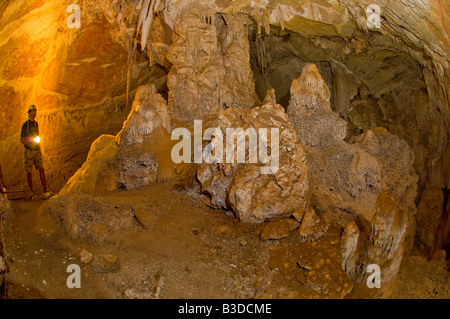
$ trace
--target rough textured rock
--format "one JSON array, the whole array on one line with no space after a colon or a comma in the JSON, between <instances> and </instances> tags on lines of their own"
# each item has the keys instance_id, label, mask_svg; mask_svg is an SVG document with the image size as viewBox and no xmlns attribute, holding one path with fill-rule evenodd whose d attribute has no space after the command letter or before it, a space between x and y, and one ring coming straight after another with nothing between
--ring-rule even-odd
<instances>
[{"instance_id":1,"label":"rough textured rock","mask_svg":"<svg viewBox=\"0 0 450 319\"><path fill-rule=\"evenodd\" d=\"M314 241L318 239L324 235L328 228L328 225L325 224L313 209L309 209L304 215L299 229L300 241L304 242L309 241Z\"/></svg>"},{"instance_id":2,"label":"rough textured rock","mask_svg":"<svg viewBox=\"0 0 450 319\"><path fill-rule=\"evenodd\" d=\"M70 194L68 195L58 195L53 197L49 200L47 205L42 208L44 212L50 214L55 220L59 220L64 230L71 239L87 238L98 244L101 244L108 239L109 233L130 229L135 225L134 214L132 207L128 205L122 205L109 202L104 199L95 197L87 194Z\"/></svg>"},{"instance_id":3,"label":"rough textured rock","mask_svg":"<svg viewBox=\"0 0 450 319\"><path fill-rule=\"evenodd\" d=\"M306 211L309 205L309 197L306 162L302 146L296 142L295 132L286 114L280 105L267 104L248 110L241 110L230 109L221 113L218 125L226 141L227 137L227 128L241 129L245 131L250 128L255 129L257 141L261 141L260 129L279 128L279 146L278 163L274 163L275 153L272 153L272 161L262 165L260 156L259 164L250 162L248 142L244 145L238 138L237 149L245 148L246 159L242 164L237 161L238 151L231 153L224 149L224 159L233 154L233 163L217 164L202 164L198 171L197 176L202 186L202 191L211 196L211 204L218 207L232 209L240 221L246 222L263 222L264 220L291 215L296 211ZM275 151L274 138L271 136L266 145ZM263 169L268 171L263 173Z\"/></svg>"},{"instance_id":4,"label":"rough textured rock","mask_svg":"<svg viewBox=\"0 0 450 319\"><path fill-rule=\"evenodd\" d=\"M381 167L381 174L380 189L384 192L389 192L394 198L396 202L407 213L406 244L406 249L409 250L412 248L415 229L415 219L416 209L415 200L417 193L417 185L418 177L413 168L414 159L414 155L408 146L405 141L381 128L375 128L365 133L361 140L354 144L366 151L377 160Z\"/></svg>"},{"instance_id":5,"label":"rough textured rock","mask_svg":"<svg viewBox=\"0 0 450 319\"><path fill-rule=\"evenodd\" d=\"M6 279L6 275L8 271L8 265L6 261L7 260L5 243L3 237L3 228L8 216L12 213L13 209L10 202L2 196L0 196L0 288L4 288L4 282Z\"/></svg>"},{"instance_id":6,"label":"rough textured rock","mask_svg":"<svg viewBox=\"0 0 450 319\"><path fill-rule=\"evenodd\" d=\"M259 101L254 90L254 83L249 62L249 48L246 25L246 19L245 15L229 16L219 15L213 16L212 12L205 11L201 6L198 10L195 6L179 17L174 26L174 32L171 44L166 56L172 64L167 80L167 84L169 91L169 105L171 116L182 121L187 121L203 118L205 114L216 115L224 108L233 107L247 108L257 105ZM239 38L235 37L239 33Z\"/></svg>"},{"instance_id":7,"label":"rough textured rock","mask_svg":"<svg viewBox=\"0 0 450 319\"><path fill-rule=\"evenodd\" d=\"M416 225L416 230L417 242L424 245L426 250L429 255L433 253L436 246L436 242L441 220L445 223L445 219L443 218L445 201L443 190L435 188L433 189L426 189L422 194L417 208ZM441 237L442 242L443 237Z\"/></svg>"},{"instance_id":8,"label":"rough textured rock","mask_svg":"<svg viewBox=\"0 0 450 319\"><path fill-rule=\"evenodd\" d=\"M358 220L349 224L345 229L341 239L342 267L353 280L358 282L365 283L368 277L367 266L375 264L381 267L381 284L386 283L395 278L400 267L401 261L403 256L405 233L407 222L407 216L404 210L398 207L393 197L389 193L385 192L378 197L375 214L370 222L363 219Z\"/></svg>"},{"instance_id":9,"label":"rough textured rock","mask_svg":"<svg viewBox=\"0 0 450 319\"><path fill-rule=\"evenodd\" d=\"M80 253L80 261L84 264L88 264L92 261L93 257L92 253L91 253L88 251L83 249Z\"/></svg>"},{"instance_id":10,"label":"rough textured rock","mask_svg":"<svg viewBox=\"0 0 450 319\"><path fill-rule=\"evenodd\" d=\"M414 230L414 224L415 202L417 177L413 168L414 156L406 143L394 135L381 128L374 128L359 137L357 141L351 144L344 141L346 134L346 123L337 114L332 111L329 101L329 91L316 66L312 65L306 65L298 79L291 84L291 98L287 112L294 126L300 143L305 146L307 158L310 186L313 204L321 211L338 213L344 211L357 215L363 216L370 221L375 213L375 205L379 195L385 191L390 192L399 204L408 211L408 232L409 244L412 245Z\"/></svg>"},{"instance_id":11,"label":"rough textured rock","mask_svg":"<svg viewBox=\"0 0 450 319\"><path fill-rule=\"evenodd\" d=\"M283 219L279 220L269 221L260 234L260 240L275 240L283 238L288 237L290 232L295 229L299 227L300 223L293 219Z\"/></svg>"},{"instance_id":12,"label":"rough textured rock","mask_svg":"<svg viewBox=\"0 0 450 319\"><path fill-rule=\"evenodd\" d=\"M325 82L319 72L317 66L313 64L309 64L304 67L299 78L292 82L290 91L291 97L287 112L296 130L299 141L305 146L327 148L331 144L341 144L345 137L347 124L337 114L332 111L330 103L330 92Z\"/></svg>"},{"instance_id":13,"label":"rough textured rock","mask_svg":"<svg viewBox=\"0 0 450 319\"><path fill-rule=\"evenodd\" d=\"M72 193L81 193L94 194L117 189L117 176L107 169L109 161L113 161L119 149L116 143L116 138L111 135L102 135L92 144L86 160L82 166L69 180L59 194L64 195Z\"/></svg>"},{"instance_id":14,"label":"rough textured rock","mask_svg":"<svg viewBox=\"0 0 450 319\"><path fill-rule=\"evenodd\" d=\"M380 185L381 173L380 165L377 160L365 151L345 142L346 124L337 114L332 111L329 102L329 91L316 66L308 65L303 70L299 78L292 83L291 90L291 98L287 112L295 128L300 143L305 146L309 169L309 176L314 203L321 211L333 211L336 207L348 210L358 214L364 214L369 220L373 212L373 206L377 196L376 192Z\"/></svg>"},{"instance_id":15,"label":"rough textured rock","mask_svg":"<svg viewBox=\"0 0 450 319\"><path fill-rule=\"evenodd\" d=\"M67 19L72 12L67 12L68 3L61 0L49 2L38 0L31 1L5 2L1 5L0 42L1 61L0 66L0 86L2 110L0 114L0 161L4 170L8 171L7 181L8 185L21 188L26 186L22 165L17 165L17 161L23 159L23 146L18 142L20 127L27 118L27 107L31 104L37 104L44 163L50 187L55 191L60 190L74 172L83 164L92 142L102 134L116 134L129 113L130 109L125 100L125 91L127 84L128 38L127 31L133 21L133 16L137 13L132 4L125 1L115 1L113 5L108 1L80 1L81 15L81 28L70 29L67 24ZM147 68L147 63L138 56L130 77L130 89L133 93L138 85L138 81L143 81L152 71Z\"/></svg>"},{"instance_id":16,"label":"rough textured rock","mask_svg":"<svg viewBox=\"0 0 450 319\"><path fill-rule=\"evenodd\" d=\"M109 166L116 169L118 176L118 187L121 189L131 190L156 182L157 178L157 173L159 161L157 156L146 144L138 144L128 148L121 148L116 157L113 163Z\"/></svg>"},{"instance_id":17,"label":"rough textured rock","mask_svg":"<svg viewBox=\"0 0 450 319\"><path fill-rule=\"evenodd\" d=\"M170 118L165 100L157 93L154 85L143 85L137 90L131 111L121 130L116 136L104 135L98 138L92 145L86 161L83 165L69 180L65 187L59 193L66 194L78 192L92 194L114 191L120 189L133 189L150 184L157 181L157 174L162 155L160 149L162 144L166 144L170 129ZM167 134L165 138L160 134Z\"/></svg>"},{"instance_id":18,"label":"rough textured rock","mask_svg":"<svg viewBox=\"0 0 450 319\"><path fill-rule=\"evenodd\" d=\"M92 261L92 268L94 272L103 273L112 273L117 272L120 270L120 266L117 255L95 255Z\"/></svg>"},{"instance_id":19,"label":"rough textured rock","mask_svg":"<svg viewBox=\"0 0 450 319\"><path fill-rule=\"evenodd\" d=\"M142 143L144 141L144 137L151 134L157 126L162 126L170 134L170 118L166 101L163 98L160 94L157 94L155 86L151 84L139 87L136 93L130 114L125 122L124 122L122 130L117 135L117 144L121 147L128 147L133 145Z\"/></svg>"}]
</instances>

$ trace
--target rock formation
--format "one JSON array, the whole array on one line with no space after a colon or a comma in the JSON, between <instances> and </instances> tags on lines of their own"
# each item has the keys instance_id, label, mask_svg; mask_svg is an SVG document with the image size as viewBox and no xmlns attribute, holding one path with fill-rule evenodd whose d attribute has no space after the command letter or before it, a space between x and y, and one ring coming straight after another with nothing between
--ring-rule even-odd
<instances>
[{"instance_id":1,"label":"rock formation","mask_svg":"<svg viewBox=\"0 0 450 319\"><path fill-rule=\"evenodd\" d=\"M404 237L406 228L407 218L405 211L398 207L393 198L388 192L380 194L376 204L376 211L370 223L360 220L350 223L345 229L341 241L342 263L343 268L352 279L357 282L366 283L369 274L368 267L371 265L378 265L381 270L381 283L384 284L395 278L399 269L403 255L404 249Z\"/></svg>"},{"instance_id":2,"label":"rock formation","mask_svg":"<svg viewBox=\"0 0 450 319\"><path fill-rule=\"evenodd\" d=\"M197 10L195 6L179 17L175 25L171 44L167 53L167 59L173 64L166 80L169 91L169 107L173 118L183 121L190 121L203 118L205 114L218 115L221 110L231 107L236 108L247 108L255 106L259 101L254 90L254 82L249 62L249 48L246 25L246 17L242 15L231 16L217 15L207 11L201 5Z\"/></svg>"},{"instance_id":3,"label":"rock formation","mask_svg":"<svg viewBox=\"0 0 450 319\"><path fill-rule=\"evenodd\" d=\"M416 235L418 244L423 244L429 256L434 252L436 244L437 236L441 221L441 219L444 223L442 228L445 229L445 223L448 218L443 218L445 204L445 195L442 189L426 189L422 194L417 207L417 213L416 217L417 225ZM441 241L444 238L442 233ZM448 237L448 230L447 232L447 239Z\"/></svg>"},{"instance_id":4,"label":"rock formation","mask_svg":"<svg viewBox=\"0 0 450 319\"><path fill-rule=\"evenodd\" d=\"M166 143L170 128L170 120L166 103L162 97L156 93L154 85L147 85L139 87L130 113L121 130L116 136L108 135L102 135L92 145L86 161L80 169L69 180L65 187L61 190L59 194L81 193L94 194L122 189L133 189L150 184L156 181L160 158L158 154L158 148L151 145Z\"/></svg>"},{"instance_id":5,"label":"rock formation","mask_svg":"<svg viewBox=\"0 0 450 319\"><path fill-rule=\"evenodd\" d=\"M37 104L44 161L50 186L60 194L47 202L49 211L59 219L72 239L88 237L100 243L110 231L129 227L139 214L126 207L115 208L95 196L115 191L135 189L182 174L191 184L194 170L210 207L232 210L240 221L254 223L274 220L260 236L263 241L281 239L298 227L297 236L302 245L313 247L334 226L344 230L341 240L342 265L330 261L334 270L341 266L353 281L365 282L367 265L381 265L384 282L392 280L398 272L403 252L411 250L414 240L430 255L450 245L450 148L449 144L450 96L448 91L450 80L450 17L444 0L408 3L399 0L379 1L381 15L379 24L370 24L369 1L218 0L214 1L172 0L81 0L81 29L69 27L66 1L25 1L4 1L0 6L0 158L8 186L27 189L23 167L17 164L24 153L18 137L29 104ZM208 162L181 168L170 157L172 148L171 131L181 126L192 128L193 120L201 120L218 129L210 133ZM304 269L318 290L340 290L337 296L342 297L352 288L344 277L336 289L327 283L331 277L326 271L318 275L305 261ZM237 141L237 152L218 148L236 144L230 129L243 129L245 138ZM9 209L7 202L0 198L0 214ZM258 142L256 150L245 142L253 139ZM122 216L116 224L107 224L118 215ZM328 267L322 257L318 270ZM0 276L6 266L0 257ZM278 148L273 138L279 133ZM333 246L334 257L340 251Z\"/></svg>"},{"instance_id":6,"label":"rock formation","mask_svg":"<svg viewBox=\"0 0 450 319\"><path fill-rule=\"evenodd\" d=\"M317 209L325 212L329 211L338 214L342 211L362 216L370 221L375 213L376 202L380 193L389 191L394 197L408 212L408 234L409 242L411 246L414 234L414 224L415 202L417 177L413 169L414 156L406 143L383 129L375 128L358 137L357 142L351 144L344 141L346 134L346 122L333 112L329 102L330 94L326 84L315 65L306 65L298 79L293 82L291 88L291 98L287 112L295 128L300 143L305 147L312 200Z\"/></svg>"},{"instance_id":7,"label":"rock formation","mask_svg":"<svg viewBox=\"0 0 450 319\"><path fill-rule=\"evenodd\" d=\"M102 134L117 134L130 111L130 107L125 100L125 91L127 84L128 30L130 23L134 24L137 12L123 1L80 1L81 28L70 28L67 20L74 11L68 12L68 3L61 1L44 2L39 0L12 3L3 2L0 9L0 49L2 53L0 68L2 107L0 114L0 159L3 169L8 171L7 182L9 186L19 188L26 187L22 166L14 164L23 159L23 145L18 142L20 126L27 118L27 107L34 103L38 109L37 119L40 129L44 163L51 188L57 193L84 162L92 142ZM130 78L130 89L133 94L141 81L152 74L141 54L138 54Z\"/></svg>"},{"instance_id":8,"label":"rock formation","mask_svg":"<svg viewBox=\"0 0 450 319\"><path fill-rule=\"evenodd\" d=\"M131 111L127 119L124 123L122 130L117 134L117 144L121 147L129 147L136 144L141 144L144 140L145 136L150 135L158 126L162 126L169 134L171 132L170 127L170 116L168 110L167 104L163 97L157 93L154 85L146 85L138 87Z\"/></svg>"},{"instance_id":9,"label":"rock formation","mask_svg":"<svg viewBox=\"0 0 450 319\"><path fill-rule=\"evenodd\" d=\"M8 270L5 242L4 243L3 234L4 225L8 217L13 211L11 204L2 194L0 197L0 289L2 289L6 283L6 278ZM0 293L4 293L1 290Z\"/></svg>"},{"instance_id":10,"label":"rock formation","mask_svg":"<svg viewBox=\"0 0 450 319\"><path fill-rule=\"evenodd\" d=\"M220 208L232 209L241 222L262 222L273 218L289 216L298 211L303 214L309 207L309 192L307 176L307 168L302 145L298 143L295 132L286 114L280 105L267 103L262 106L247 110L243 109L230 109L223 111L219 117L218 126L227 145L223 151L223 159L229 159L224 163L203 164L199 169L197 175L202 187L202 191L211 196L211 204ZM270 160L263 161L261 154L268 156L267 148L271 150ZM244 154L243 161L239 159L239 153ZM250 139L253 141L254 149L250 145ZM246 143L246 133L249 141ZM266 149L261 153L262 147ZM274 144L275 139L279 140Z\"/></svg>"},{"instance_id":11,"label":"rock formation","mask_svg":"<svg viewBox=\"0 0 450 319\"><path fill-rule=\"evenodd\" d=\"M311 209L308 209L301 220L301 225L299 229L300 241L304 242L309 241L315 241L322 237L325 233L327 231L328 225L324 223L315 211Z\"/></svg>"}]
</instances>

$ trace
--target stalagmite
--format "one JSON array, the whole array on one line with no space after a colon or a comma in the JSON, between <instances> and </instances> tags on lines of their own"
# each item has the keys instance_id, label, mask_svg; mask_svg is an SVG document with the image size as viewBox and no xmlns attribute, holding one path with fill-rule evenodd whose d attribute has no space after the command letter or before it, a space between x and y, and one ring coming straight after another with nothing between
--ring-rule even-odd
<instances>
[{"instance_id":1,"label":"stalagmite","mask_svg":"<svg viewBox=\"0 0 450 319\"><path fill-rule=\"evenodd\" d=\"M378 198L376 205L376 212L369 224L367 221L360 220L362 230L353 222L348 225L345 229L341 239L341 249L343 261L342 267L353 280L364 283L367 279L368 275L367 270L369 265L378 265L383 269L382 276L382 282L385 284L394 279L398 272L403 255L404 249L404 242L407 219L404 211L398 207L390 193L384 192Z\"/></svg>"},{"instance_id":2,"label":"stalagmite","mask_svg":"<svg viewBox=\"0 0 450 319\"><path fill-rule=\"evenodd\" d=\"M162 4L162 0L145 0L140 9L140 13L137 25L136 36L141 32L141 50L143 51L146 46L148 37L153 19L154 14L160 9L160 5Z\"/></svg>"}]
</instances>

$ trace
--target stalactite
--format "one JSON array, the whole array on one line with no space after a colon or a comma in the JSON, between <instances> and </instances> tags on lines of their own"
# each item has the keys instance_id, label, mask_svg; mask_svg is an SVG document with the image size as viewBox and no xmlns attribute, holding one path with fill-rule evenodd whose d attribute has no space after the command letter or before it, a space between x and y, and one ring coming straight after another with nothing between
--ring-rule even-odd
<instances>
[{"instance_id":1,"label":"stalactite","mask_svg":"<svg viewBox=\"0 0 450 319\"><path fill-rule=\"evenodd\" d=\"M279 18L281 28L284 32L284 23L283 8L284 10L283 6L280 6L278 9L280 13L280 17Z\"/></svg>"},{"instance_id":2,"label":"stalactite","mask_svg":"<svg viewBox=\"0 0 450 319\"><path fill-rule=\"evenodd\" d=\"M152 19L153 21L153 8L155 0L144 0L140 13L137 25L136 36L136 38L141 30L141 50L144 50L145 44L147 42L149 30L150 30Z\"/></svg>"},{"instance_id":3,"label":"stalactite","mask_svg":"<svg viewBox=\"0 0 450 319\"><path fill-rule=\"evenodd\" d=\"M128 63L127 74L126 93L126 107L130 106L129 105L129 96L131 77L131 71L133 66L134 56L134 52L133 41L129 34L127 34L128 46L129 53L128 58L127 65Z\"/></svg>"},{"instance_id":4,"label":"stalactite","mask_svg":"<svg viewBox=\"0 0 450 319\"><path fill-rule=\"evenodd\" d=\"M273 14L278 21L282 30L286 29L285 28L285 21L289 19L290 13L290 9L288 6L284 5L281 5L279 6L271 12L271 16Z\"/></svg>"},{"instance_id":5,"label":"stalactite","mask_svg":"<svg viewBox=\"0 0 450 319\"><path fill-rule=\"evenodd\" d=\"M141 51L145 50L150 30L155 12L159 10L160 5L162 4L162 0L136 0L135 4L135 8L140 10L135 34L133 39L129 39L129 51L128 64L127 77L126 100L126 107L130 106L129 105L129 94L130 88L131 74L134 63L135 57L135 53L137 49L139 33L141 33L140 44L141 42Z\"/></svg>"},{"instance_id":6,"label":"stalactite","mask_svg":"<svg viewBox=\"0 0 450 319\"><path fill-rule=\"evenodd\" d=\"M257 34L260 35L261 33L262 26L263 20L263 16L262 9L258 6L253 9L252 15L256 22L257 28Z\"/></svg>"},{"instance_id":7,"label":"stalactite","mask_svg":"<svg viewBox=\"0 0 450 319\"><path fill-rule=\"evenodd\" d=\"M257 35L255 43L256 51L257 62L261 75L264 75L265 71L267 67L267 55L266 44L264 39L261 35Z\"/></svg>"}]
</instances>

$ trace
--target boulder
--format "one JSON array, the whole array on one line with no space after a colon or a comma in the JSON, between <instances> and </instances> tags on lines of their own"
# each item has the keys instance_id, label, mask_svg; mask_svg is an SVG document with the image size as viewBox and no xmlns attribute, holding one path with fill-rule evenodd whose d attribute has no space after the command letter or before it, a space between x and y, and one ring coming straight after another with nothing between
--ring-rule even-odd
<instances>
[{"instance_id":1,"label":"boulder","mask_svg":"<svg viewBox=\"0 0 450 319\"><path fill-rule=\"evenodd\" d=\"M219 117L218 127L221 132L227 147L223 152L223 159L229 159L224 163L202 164L198 171L197 176L202 187L202 191L211 197L211 204L219 207L233 210L240 221L244 222L259 223L270 219L290 216L297 211L305 212L309 207L309 194L306 163L302 145L298 143L295 132L284 110L280 105L268 103L262 106L250 109L230 109L223 111ZM235 129L234 134L240 128L243 135L246 130L250 139L259 141L258 145L261 152L261 146L271 149L271 159L265 163L261 163L261 157L253 164L250 150L257 154L256 149L251 149L244 139L237 139L237 152L231 152L231 147L235 148L233 134L229 129ZM245 149L245 161L240 161L238 157L239 148ZM278 145L274 144L277 138L275 134L268 139L268 130L278 135ZM267 129L265 134L260 129Z\"/></svg>"},{"instance_id":2,"label":"boulder","mask_svg":"<svg viewBox=\"0 0 450 319\"><path fill-rule=\"evenodd\" d=\"M116 255L106 254L102 255L96 255L93 257L92 264L92 269L94 272L101 273L114 273L119 271L120 270L120 266L118 258Z\"/></svg>"},{"instance_id":3,"label":"boulder","mask_svg":"<svg viewBox=\"0 0 450 319\"><path fill-rule=\"evenodd\" d=\"M142 85L138 90L130 113L121 130L116 136L108 135L102 135L92 144L85 163L69 180L59 194L63 195L73 193L95 194L115 191L121 189L131 190L150 184L156 181L161 158L165 159L163 154L167 146L163 146L167 141L170 131L170 119L166 102L157 92L154 85Z\"/></svg>"},{"instance_id":4,"label":"boulder","mask_svg":"<svg viewBox=\"0 0 450 319\"><path fill-rule=\"evenodd\" d=\"M145 143L124 148L120 148L115 158L113 163L111 163L111 167L116 170L118 177L118 185L119 189L132 190L156 182L157 178L157 174L159 163L158 155Z\"/></svg>"},{"instance_id":5,"label":"boulder","mask_svg":"<svg viewBox=\"0 0 450 319\"><path fill-rule=\"evenodd\" d=\"M115 141L115 137L111 135L102 135L92 144L86 160L73 176L71 177L63 188L59 193L61 195L65 195L73 193L79 193L94 194L103 192L116 190L117 188L118 179L117 174L115 174L109 170L109 163L113 161L118 153L119 149Z\"/></svg>"}]
</instances>

